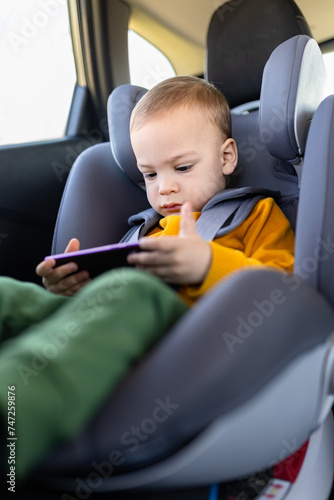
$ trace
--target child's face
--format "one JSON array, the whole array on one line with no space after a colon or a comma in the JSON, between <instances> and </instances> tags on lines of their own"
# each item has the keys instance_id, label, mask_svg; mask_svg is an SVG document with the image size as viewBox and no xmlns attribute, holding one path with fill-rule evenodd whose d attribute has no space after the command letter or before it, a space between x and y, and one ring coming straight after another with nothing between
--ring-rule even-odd
<instances>
[{"instance_id":1,"label":"child's face","mask_svg":"<svg viewBox=\"0 0 334 500\"><path fill-rule=\"evenodd\" d=\"M233 172L237 162L237 151L235 142L231 139L225 140L212 124L199 110L180 108L160 118L154 118L148 121L140 128L134 130L131 134L131 140L139 169L143 174L145 181L148 200L153 208L163 216L179 213L182 205L187 201L191 201L194 211L200 211L213 195L224 189L226 184L224 176Z\"/></svg>"}]
</instances>

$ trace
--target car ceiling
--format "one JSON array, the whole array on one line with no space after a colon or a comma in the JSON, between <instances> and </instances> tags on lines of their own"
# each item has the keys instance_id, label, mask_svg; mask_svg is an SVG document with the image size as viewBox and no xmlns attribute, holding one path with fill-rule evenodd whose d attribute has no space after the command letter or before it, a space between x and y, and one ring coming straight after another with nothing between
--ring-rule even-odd
<instances>
[{"instance_id":1,"label":"car ceiling","mask_svg":"<svg viewBox=\"0 0 334 500\"><path fill-rule=\"evenodd\" d=\"M166 1L148 0L121 0L130 6L131 14L129 27L141 35L158 48L167 57L174 67L176 74L193 74L200 75L204 73L206 38L209 22L215 10L224 3L220 0L170 0ZM317 42L320 43L334 38L334 0L295 0L298 6L306 19Z\"/></svg>"},{"instance_id":2,"label":"car ceiling","mask_svg":"<svg viewBox=\"0 0 334 500\"><path fill-rule=\"evenodd\" d=\"M209 21L213 13L223 2L219 0L170 0L166 1L148 0L125 0L130 5L140 9L160 23L182 37L187 39L191 42L204 48L206 41L206 33ZM329 39L334 38L334 4L333 0L294 0L304 15L310 26L314 37L318 43Z\"/></svg>"}]
</instances>

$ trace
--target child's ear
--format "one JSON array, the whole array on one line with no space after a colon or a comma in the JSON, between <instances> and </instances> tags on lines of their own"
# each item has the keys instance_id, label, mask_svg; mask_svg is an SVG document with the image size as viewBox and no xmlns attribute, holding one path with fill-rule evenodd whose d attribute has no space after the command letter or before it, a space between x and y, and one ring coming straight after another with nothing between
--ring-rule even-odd
<instances>
[{"instance_id":1,"label":"child's ear","mask_svg":"<svg viewBox=\"0 0 334 500\"><path fill-rule=\"evenodd\" d=\"M238 158L238 152L236 143L233 138L229 138L222 144L221 149L222 170L224 175L230 175L235 169L237 164Z\"/></svg>"}]
</instances>

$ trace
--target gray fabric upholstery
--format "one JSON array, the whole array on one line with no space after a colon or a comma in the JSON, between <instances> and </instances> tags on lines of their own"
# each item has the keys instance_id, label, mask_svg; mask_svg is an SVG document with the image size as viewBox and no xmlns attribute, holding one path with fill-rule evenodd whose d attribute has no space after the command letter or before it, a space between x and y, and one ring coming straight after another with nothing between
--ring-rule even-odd
<instances>
[{"instance_id":1,"label":"gray fabric upholstery","mask_svg":"<svg viewBox=\"0 0 334 500\"><path fill-rule=\"evenodd\" d=\"M297 102L297 96L302 95L302 102L307 103L310 117L320 100L323 74L312 80L316 82L311 88L312 92L301 92L300 81L306 79L299 76L302 67L306 76L313 70L315 66L322 68L319 58L320 50L314 40L302 34L289 40L271 56L272 62L263 81L262 88L264 95L261 99L260 131L258 109L244 115L232 110L232 133L238 145L239 157L237 169L230 177L229 188L237 188L249 186L277 190L282 194L279 204L294 229L295 225L296 209L299 191L296 173L285 160L290 158L281 153L281 138L290 137L291 133L290 128L298 127L301 122L303 139L305 140L307 129L304 124L307 120L304 111L295 115L294 108ZM142 88L129 85L123 85L113 91L108 102L108 117L112 149L118 165L135 182L143 188L142 178L137 168L131 145L128 126L131 111L146 90ZM284 65L276 66L277 56L283 52ZM281 97L273 110L272 102L277 103L277 95ZM292 92L287 92L287 86L295 92L291 98ZM275 90L274 97L271 90L273 81ZM275 150L276 138L280 145ZM309 105L310 95L312 96L312 106ZM284 109L288 109L288 115L284 114ZM293 72L291 67L296 63ZM298 152L298 142L296 148Z\"/></svg>"},{"instance_id":2,"label":"gray fabric upholstery","mask_svg":"<svg viewBox=\"0 0 334 500\"><path fill-rule=\"evenodd\" d=\"M51 472L53 467L64 475L89 472L92 460L99 462L106 459L111 450L117 449L125 459L122 467L115 468L113 475L152 463L156 463L184 445L199 433L216 418L227 414L253 398L256 406L257 396L280 372L326 341L334 326L334 315L332 310L311 287L302 283L297 294L290 280L275 270L245 270L219 286L211 294L203 297L195 309L187 314L134 370L122 383L83 434L82 439L62 448L48 461L43 461L42 470ZM177 406L176 411L170 411L168 418L160 422L154 433L148 434L136 448L127 440L120 439L126 430L138 425L151 415L157 398ZM296 436L310 416L304 414L304 422L299 422ZM289 394L281 404L289 404ZM309 394L305 391L304 398L309 399Z\"/></svg>"},{"instance_id":3,"label":"gray fabric upholstery","mask_svg":"<svg viewBox=\"0 0 334 500\"><path fill-rule=\"evenodd\" d=\"M119 450L125 460L123 467L112 472L111 482L117 474L137 469L145 471L145 466L165 459L184 447L216 419L233 411L242 410L245 402L257 404L261 399L261 391L287 369L298 364L303 357L325 343L333 330L334 320L332 309L316 290L300 280L301 272L293 278L272 270L242 270L222 283L199 302L127 377L76 441L65 446L43 461L36 475L85 475L91 472L93 463L106 459L111 450ZM135 162L129 139L128 124L132 107L145 89L124 87L114 92L108 103L109 122L112 148L109 144L92 147L79 157L71 172L60 211L55 236L54 251L62 251L69 238L77 235L87 246L117 241L129 215L147 207L145 193L140 188L141 178L135 169ZM329 136L319 151L319 139L325 128L332 126L333 99L328 99L319 109L312 124L306 154L300 213L298 221L296 266L305 272L317 246L317 237L331 238L328 202L321 202L324 191L332 198L332 172L321 173L315 168L333 158L333 140ZM297 178L290 165L270 157L260 136L256 111L246 115L234 114L233 119L233 133L238 143L241 161L229 187L256 186L282 190L284 196L295 201L298 191ZM179 408L160 424L154 433L148 434L134 451L119 439L127 429L140 424L152 414L152 402L166 397ZM291 432L305 440L314 429L316 410L305 390L300 396L308 411ZM321 278L310 279L311 284L320 282L320 288L331 295L333 286L329 282L332 275L333 259L326 258L319 269ZM264 5L296 6L293 2L271 2L264 0ZM222 335L227 332L236 338L233 348ZM242 69L242 77L247 87L251 66L248 72ZM314 208L314 194L320 200L318 212ZM277 458L281 450L273 444L272 452ZM272 436L279 427L271 421ZM275 296L277 303L268 305L268 299ZM318 176L318 186L314 193L314 176ZM287 400L279 404L292 404L287 393ZM254 454L254 450L245 448L244 453ZM262 452L260 438L257 456ZM223 70L229 72L221 60ZM231 8L237 2L228 2ZM253 27L248 35L254 36ZM232 456L232 448L226 451ZM236 465L235 478L239 474Z\"/></svg>"},{"instance_id":4,"label":"gray fabric upholstery","mask_svg":"<svg viewBox=\"0 0 334 500\"><path fill-rule=\"evenodd\" d=\"M308 129L313 115L322 100L326 76L325 68L322 54L318 45L314 40L303 34L292 38L283 43L273 51L264 69L261 92L259 122L262 139L270 154L277 158L298 164L304 153Z\"/></svg>"},{"instance_id":5,"label":"gray fabric upholstery","mask_svg":"<svg viewBox=\"0 0 334 500\"><path fill-rule=\"evenodd\" d=\"M231 108L247 102L259 99L263 69L271 53L279 44L296 35L301 34L312 35L303 15L294 1L290 0L232 0L220 6L213 15L209 26L207 38L206 79L215 84L227 98Z\"/></svg>"},{"instance_id":6,"label":"gray fabric upholstery","mask_svg":"<svg viewBox=\"0 0 334 500\"><path fill-rule=\"evenodd\" d=\"M330 95L321 103L313 118L306 147L296 232L295 269L295 273L300 279L308 282L315 288L321 292L334 307L334 225L333 221L334 201L334 95Z\"/></svg>"},{"instance_id":7,"label":"gray fabric upholstery","mask_svg":"<svg viewBox=\"0 0 334 500\"><path fill-rule=\"evenodd\" d=\"M118 165L132 181L141 187L144 186L143 178L136 165L136 159L132 150L130 138L129 126L131 113L134 107L147 90L141 87L126 84L118 87L112 92L108 100L107 109L109 131L112 153Z\"/></svg>"},{"instance_id":8,"label":"gray fabric upholstery","mask_svg":"<svg viewBox=\"0 0 334 500\"><path fill-rule=\"evenodd\" d=\"M232 109L232 134L238 146L238 164L236 169L230 177L229 187L240 188L238 187L253 186L276 190L280 190L283 197L298 197L298 180L294 170L289 164L270 155L261 137L259 126L259 111L257 110L245 115L234 114Z\"/></svg>"},{"instance_id":9,"label":"gray fabric upholstery","mask_svg":"<svg viewBox=\"0 0 334 500\"><path fill-rule=\"evenodd\" d=\"M137 187L116 164L108 142L90 147L79 156L72 167L62 199L58 214L52 246L52 253L56 254L64 251L70 239L74 237L78 238L81 244L81 248L86 248L118 242L128 229L127 219L135 212L148 207L148 203L145 192Z\"/></svg>"}]
</instances>

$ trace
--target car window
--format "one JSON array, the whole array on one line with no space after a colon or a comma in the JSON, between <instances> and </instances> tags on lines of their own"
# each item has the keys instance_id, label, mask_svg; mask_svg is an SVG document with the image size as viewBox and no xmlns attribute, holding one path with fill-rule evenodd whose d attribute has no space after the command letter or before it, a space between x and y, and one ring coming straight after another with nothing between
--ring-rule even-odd
<instances>
[{"instance_id":1,"label":"car window","mask_svg":"<svg viewBox=\"0 0 334 500\"><path fill-rule=\"evenodd\" d=\"M132 30L128 30L128 35L129 58L130 80L132 84L141 86L148 89L152 88L156 84L165 79L175 76L175 72L171 64L164 54L142 37Z\"/></svg>"},{"instance_id":2,"label":"car window","mask_svg":"<svg viewBox=\"0 0 334 500\"><path fill-rule=\"evenodd\" d=\"M323 55L325 63L327 75L327 81L325 89L325 96L327 96L331 94L334 94L334 51L330 52L328 52Z\"/></svg>"},{"instance_id":3,"label":"car window","mask_svg":"<svg viewBox=\"0 0 334 500\"><path fill-rule=\"evenodd\" d=\"M76 78L76 74L71 41L67 3L66 0L43 1L39 0L0 0L0 56L1 70L0 93L0 145L37 141L59 138L64 135Z\"/></svg>"}]
</instances>

